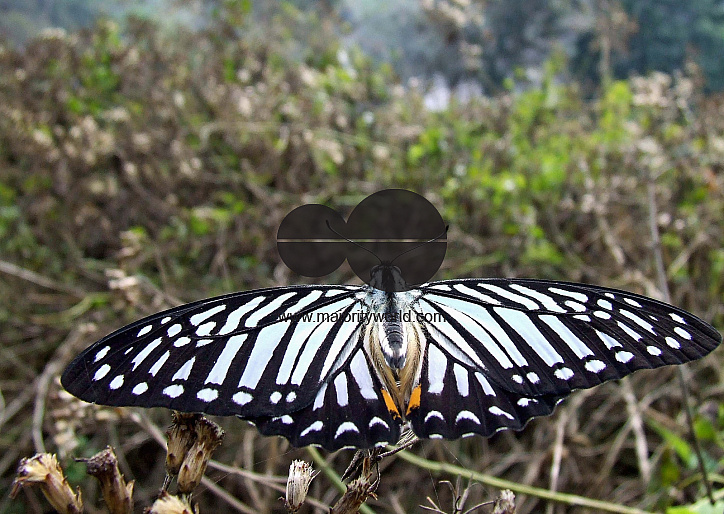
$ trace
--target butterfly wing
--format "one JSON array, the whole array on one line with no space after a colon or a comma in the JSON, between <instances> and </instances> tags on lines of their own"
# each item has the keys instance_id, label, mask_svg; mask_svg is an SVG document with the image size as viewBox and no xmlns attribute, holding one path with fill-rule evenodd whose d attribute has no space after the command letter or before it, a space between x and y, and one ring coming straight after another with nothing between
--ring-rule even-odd
<instances>
[{"instance_id":1,"label":"butterfly wing","mask_svg":"<svg viewBox=\"0 0 724 514\"><path fill-rule=\"evenodd\" d=\"M355 295L362 289L355 286L301 286L258 290L222 296L185 305L148 317L114 332L87 348L65 370L61 382L69 392L88 402L121 406L165 407L183 411L248 417L279 416L302 409L314 401L319 390L343 363L358 341L359 324L344 322L344 316L362 312L364 307Z\"/></svg>"},{"instance_id":2,"label":"butterfly wing","mask_svg":"<svg viewBox=\"0 0 724 514\"><path fill-rule=\"evenodd\" d=\"M503 428L521 429L531 417L549 414L558 402L574 389L591 387L608 380L620 378L638 369L684 363L706 355L720 344L721 336L714 328L691 314L661 302L623 291L580 284L536 280L468 279L425 284L412 294L417 298L413 304L426 337L424 357L419 378L420 392L419 408L412 410L408 416L416 433L422 437L456 438L467 433L489 435Z\"/></svg>"},{"instance_id":3,"label":"butterfly wing","mask_svg":"<svg viewBox=\"0 0 724 514\"><path fill-rule=\"evenodd\" d=\"M719 345L722 337L715 329L690 313L658 301L623 291L581 284L536 280L470 279L434 283L421 287L415 308L427 319L426 328L448 353L470 368L483 371L488 378L511 392L532 396L565 394L574 389L591 387L608 380L620 378L638 369L683 363L703 357Z\"/></svg>"},{"instance_id":4,"label":"butterfly wing","mask_svg":"<svg viewBox=\"0 0 724 514\"><path fill-rule=\"evenodd\" d=\"M382 396L382 386L360 340L357 348L321 388L318 392L313 403L302 410L281 416L251 419L263 435L280 435L286 437L295 446L318 445L332 451L345 447L366 448L388 443L394 445L400 438L401 418L388 409Z\"/></svg>"}]
</instances>

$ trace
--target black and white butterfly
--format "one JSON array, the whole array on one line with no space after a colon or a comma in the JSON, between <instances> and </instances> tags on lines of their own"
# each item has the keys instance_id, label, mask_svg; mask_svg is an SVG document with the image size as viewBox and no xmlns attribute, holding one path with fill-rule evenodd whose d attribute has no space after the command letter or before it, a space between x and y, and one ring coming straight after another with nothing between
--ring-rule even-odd
<instances>
[{"instance_id":1,"label":"black and white butterfly","mask_svg":"<svg viewBox=\"0 0 724 514\"><path fill-rule=\"evenodd\" d=\"M120 406L165 407L182 411L235 416L252 421L264 435L281 434L296 446L319 445L330 450L346 447L366 448L398 441L402 425L407 422L418 437L454 439L474 434L488 436L501 429L521 429L531 417L550 414L558 402L574 389L588 388L640 369L683 363L705 356L720 344L722 337L714 328L691 314L661 302L619 290L557 281L506 279L464 279L428 283L403 292L380 284L402 280L395 266L377 266L371 286L294 286L235 293L177 307L128 325L90 346L69 365L61 379L65 389L87 402Z\"/></svg>"}]
</instances>

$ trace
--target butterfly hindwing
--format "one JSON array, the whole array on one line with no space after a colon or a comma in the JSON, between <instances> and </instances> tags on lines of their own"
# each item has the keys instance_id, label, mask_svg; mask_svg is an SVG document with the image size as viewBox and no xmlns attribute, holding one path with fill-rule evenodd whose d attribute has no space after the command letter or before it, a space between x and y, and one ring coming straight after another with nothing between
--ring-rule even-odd
<instances>
[{"instance_id":1,"label":"butterfly hindwing","mask_svg":"<svg viewBox=\"0 0 724 514\"><path fill-rule=\"evenodd\" d=\"M108 405L164 407L190 412L202 412L221 415L274 416L301 409L312 403L319 389L339 365L337 355L349 352L356 343L359 326L344 322L344 315L362 311L363 307L355 296L360 288L344 286L303 286L260 290L223 296L178 307L146 318L121 329L100 340L78 356L63 374L62 384L69 392L86 401Z\"/></svg>"},{"instance_id":2,"label":"butterfly hindwing","mask_svg":"<svg viewBox=\"0 0 724 514\"><path fill-rule=\"evenodd\" d=\"M688 362L707 354L719 344L721 337L712 327L687 312L657 301L627 292L587 285L537 280L466 279L432 283L421 287L414 307L425 315L427 329L452 358L467 366L482 371L489 380L512 393L527 396L564 395L575 389L592 387L607 380L620 378L638 369Z\"/></svg>"},{"instance_id":3,"label":"butterfly hindwing","mask_svg":"<svg viewBox=\"0 0 724 514\"><path fill-rule=\"evenodd\" d=\"M434 338L427 334L427 344L419 382L419 406L410 409L407 416L416 435L423 438L437 438L454 439L473 434L489 436L500 430L506 429L521 430L531 417L549 415L565 395L546 395L531 397L510 392L493 381L488 380L483 372L462 364L452 357Z\"/></svg>"},{"instance_id":4,"label":"butterfly hindwing","mask_svg":"<svg viewBox=\"0 0 724 514\"><path fill-rule=\"evenodd\" d=\"M383 398L381 384L363 348L361 339L359 345L347 360L318 392L313 404L299 411L280 416L251 419L263 435L281 435L287 438L294 446L319 445L329 450L335 450L345 447L367 448L385 443L394 444L400 437L401 417L388 409Z\"/></svg>"}]
</instances>

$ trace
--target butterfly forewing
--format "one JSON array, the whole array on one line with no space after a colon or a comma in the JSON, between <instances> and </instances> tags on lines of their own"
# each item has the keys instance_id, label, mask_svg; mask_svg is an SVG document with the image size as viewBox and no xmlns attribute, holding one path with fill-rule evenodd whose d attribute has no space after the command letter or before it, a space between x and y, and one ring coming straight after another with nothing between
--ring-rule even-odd
<instances>
[{"instance_id":1,"label":"butterfly forewing","mask_svg":"<svg viewBox=\"0 0 724 514\"><path fill-rule=\"evenodd\" d=\"M344 322L344 314L361 311L362 307L355 295L359 287L300 286L268 289L228 295L175 308L146 318L112 333L87 349L72 362L63 375L62 384L69 392L86 401L108 405L164 407L185 411L249 417L282 415L309 405L326 379L340 364L332 355L349 353L357 341L358 326Z\"/></svg>"},{"instance_id":2,"label":"butterfly forewing","mask_svg":"<svg viewBox=\"0 0 724 514\"><path fill-rule=\"evenodd\" d=\"M620 378L638 369L688 362L706 355L720 343L721 337L712 327L689 313L663 303L627 292L579 284L536 280L468 279L433 283L422 287L417 304L426 315L426 328L452 359L471 369L479 370L501 387L513 393L531 396L566 394L574 389L591 387L607 380Z\"/></svg>"}]
</instances>

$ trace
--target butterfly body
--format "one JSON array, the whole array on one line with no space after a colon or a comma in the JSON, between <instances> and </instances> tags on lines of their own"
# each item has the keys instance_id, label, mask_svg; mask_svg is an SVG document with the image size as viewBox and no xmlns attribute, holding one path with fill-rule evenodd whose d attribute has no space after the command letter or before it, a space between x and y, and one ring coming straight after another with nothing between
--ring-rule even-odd
<instances>
[{"instance_id":1,"label":"butterfly body","mask_svg":"<svg viewBox=\"0 0 724 514\"><path fill-rule=\"evenodd\" d=\"M384 265L375 270L371 286L295 286L236 293L185 305L148 317L112 333L85 350L67 368L61 380L68 391L86 401L109 405L160 406L184 411L237 416L253 422L262 433L282 435L298 446L316 444L332 450L344 447L366 448L397 441L404 422L420 437L452 439L474 434L487 436L501 429L521 429L530 418L551 413L557 403L574 389L590 387L641 369L686 362L706 355L720 343L721 335L705 322L675 307L627 292L581 284L537 280L467 279L436 282L408 288L393 266Z\"/></svg>"}]
</instances>

